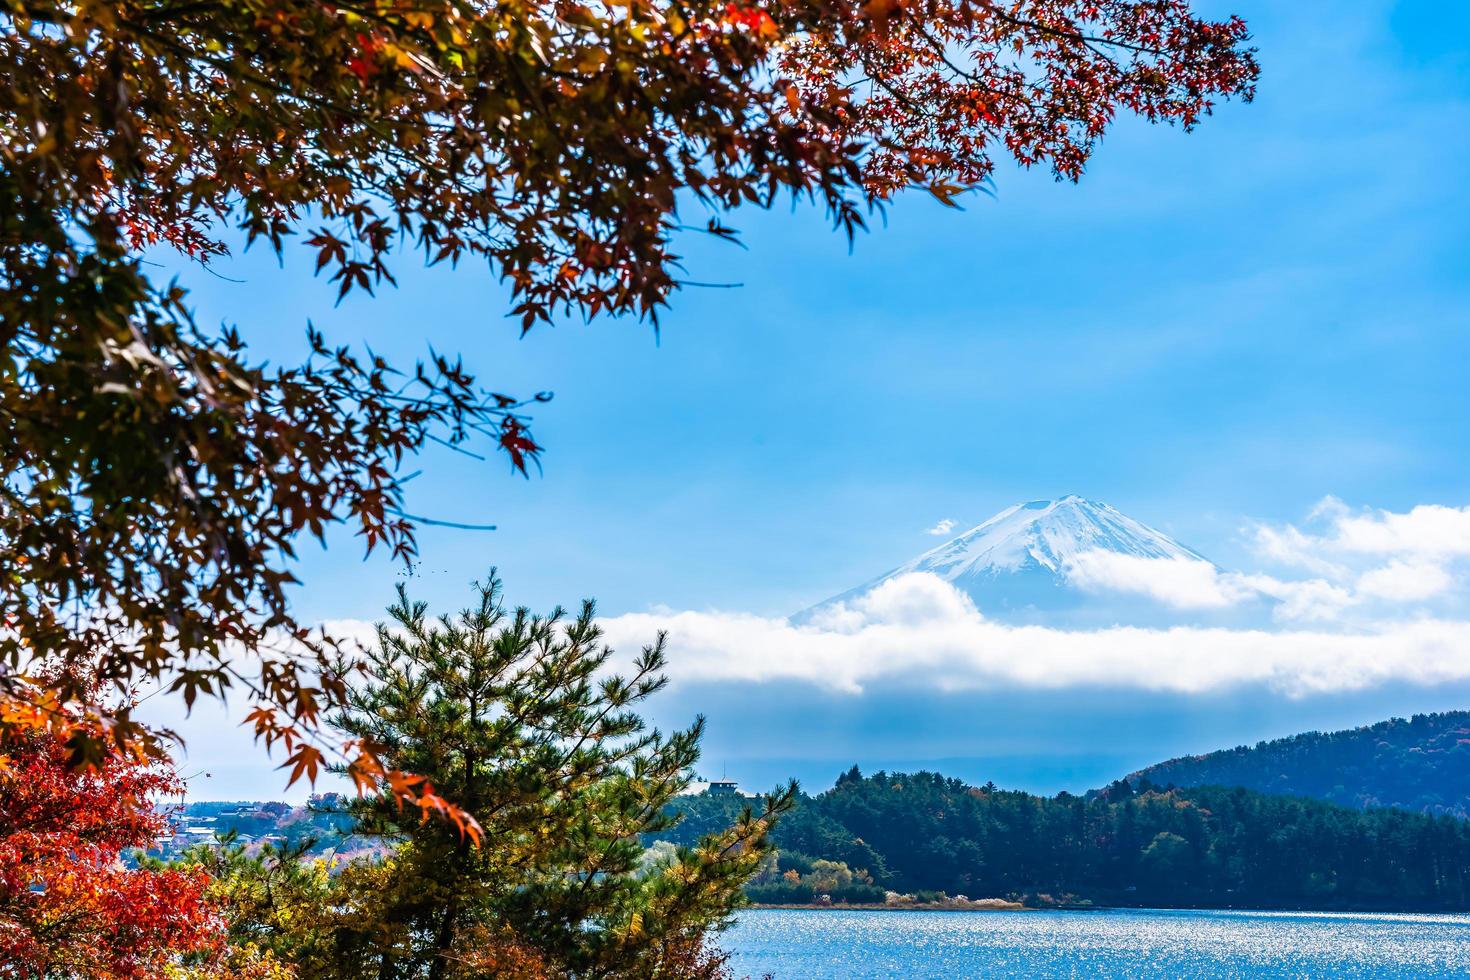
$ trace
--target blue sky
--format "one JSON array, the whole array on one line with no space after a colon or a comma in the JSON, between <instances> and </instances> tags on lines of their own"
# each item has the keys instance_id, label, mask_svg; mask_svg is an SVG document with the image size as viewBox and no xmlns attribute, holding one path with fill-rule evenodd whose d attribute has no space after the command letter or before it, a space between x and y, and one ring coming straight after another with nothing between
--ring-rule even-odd
<instances>
[{"instance_id":1,"label":"blue sky","mask_svg":"<svg viewBox=\"0 0 1470 980\"><path fill-rule=\"evenodd\" d=\"M1470 11L1430 0L1323 5L1210 0L1207 12L1238 11L1252 24L1265 73L1254 105L1225 105L1193 135L1124 121L1106 138L1079 187L1002 166L993 198L973 196L960 213L912 195L850 249L811 208L734 215L748 249L692 238L682 243L691 279L741 282L740 289L690 290L676 297L658 335L635 321L568 322L518 338L502 288L480 269L422 270L405 254L398 289L332 306L332 291L299 260L283 271L261 251L216 266L237 283L181 267L203 320L236 322L264 356L291 358L308 317L337 341L365 340L394 357L457 349L497 390L556 393L537 413L536 434L547 447L544 475L520 481L499 460L486 464L438 451L424 457L407 509L445 519L499 524L493 534L423 529L415 592L457 606L468 580L499 565L513 600L541 608L594 595L609 618L663 609L779 617L872 577L934 544L922 531L944 517L968 527L1014 501L1079 492L1162 529L1231 570L1256 567L1248 527L1299 523L1323 496L1386 511L1470 504L1469 426L1470 220ZM846 765L941 763L959 775L1040 789L1085 788L1104 775L1178 753L1413 710L1470 705L1461 683L1389 684L1307 697L1239 687L1192 695L1095 684L1059 692L1006 689L936 695L915 677L855 696L783 682L685 684L655 708L661 722L710 713L709 765L755 783L791 771L818 786ZM404 572L340 534L326 551L303 546L297 607L306 619L374 619ZM217 771L204 796L275 795L268 765L224 764L223 744L200 719L190 761Z\"/></svg>"}]
</instances>

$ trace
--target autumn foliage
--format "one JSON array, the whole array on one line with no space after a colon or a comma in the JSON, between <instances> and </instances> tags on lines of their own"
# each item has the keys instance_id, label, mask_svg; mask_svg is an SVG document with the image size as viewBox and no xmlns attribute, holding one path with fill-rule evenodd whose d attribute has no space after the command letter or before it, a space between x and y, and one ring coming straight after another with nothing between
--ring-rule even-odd
<instances>
[{"instance_id":1,"label":"autumn foliage","mask_svg":"<svg viewBox=\"0 0 1470 980\"><path fill-rule=\"evenodd\" d=\"M1023 167L1048 166L1059 179L1079 180L1096 144L1121 111L1190 129L1211 111L1216 97L1252 97L1258 67L1248 49L1246 24L1237 16L1216 22L1197 18L1183 0L1136 2L1132 0L1031 0L1011 4L946 0L867 0L854 16L823 21L777 47L776 63L789 91L792 113L830 114L839 120L835 131L868 144L863 159L863 181L869 193L882 199L914 184L925 187L948 204L959 191L980 185L994 173L996 153L1007 155Z\"/></svg>"},{"instance_id":2,"label":"autumn foliage","mask_svg":"<svg viewBox=\"0 0 1470 980\"><path fill-rule=\"evenodd\" d=\"M401 594L369 655L371 677L329 721L345 735L377 741L384 763L427 776L484 828L478 847L445 820L426 820L388 787L362 799L333 793L313 801L353 842L373 845L345 857L335 839L247 840L226 836L186 848L180 866L202 868L210 877L209 897L220 904L229 947L314 980L356 980L366 977L424 980L647 980L729 980L727 957L715 945L716 933L742 903L742 886L771 856L770 830L792 803L794 785L736 807L726 820L702 827L680 846L644 850L643 839L675 827L670 805L691 782L703 722L667 734L648 727L639 707L665 684L662 636L615 671L615 653L604 645L589 601L574 618L556 610L545 616L506 606L492 577L462 613L430 617L427 606Z\"/></svg>"},{"instance_id":3,"label":"autumn foliage","mask_svg":"<svg viewBox=\"0 0 1470 980\"><path fill-rule=\"evenodd\" d=\"M223 939L222 919L206 897L207 877L199 870L125 868L119 857L124 850L150 847L166 829L166 817L155 805L182 788L167 768L135 758L115 757L93 772L69 767L65 746L50 733L10 735L0 746L0 978L156 978L186 954L217 951Z\"/></svg>"},{"instance_id":4,"label":"autumn foliage","mask_svg":"<svg viewBox=\"0 0 1470 980\"><path fill-rule=\"evenodd\" d=\"M323 713L343 704L361 662L292 615L290 559L299 540L345 521L367 545L411 560L417 523L404 498L414 454L431 445L501 453L514 473L534 469L541 454L526 412L539 399L489 389L451 355L398 365L310 334L300 364L261 365L235 328L210 333L194 322L183 288L156 280L142 251L166 247L204 263L252 241L314 268L337 298L393 283L395 255L406 249L428 263L479 263L510 287L510 313L522 330L559 315L656 314L682 282L676 240L687 231L734 237L723 216L790 197L812 201L849 235L899 189L920 185L946 201L991 175L1000 153L1074 180L1119 112L1190 127L1220 98L1251 97L1257 69L1240 20L1200 20L1182 0L772 0L498 0L0 0L0 375L0 729L56 731L79 766L149 742L129 710L108 710L89 693L100 678L108 697L151 681L189 702L235 688L260 707L251 718L262 741L283 748L292 776L310 777L334 753L345 753L358 779L392 788L427 812L459 813L413 775L384 765L369 740L345 746L321 739ZM36 664L62 668L41 681Z\"/></svg>"}]
</instances>

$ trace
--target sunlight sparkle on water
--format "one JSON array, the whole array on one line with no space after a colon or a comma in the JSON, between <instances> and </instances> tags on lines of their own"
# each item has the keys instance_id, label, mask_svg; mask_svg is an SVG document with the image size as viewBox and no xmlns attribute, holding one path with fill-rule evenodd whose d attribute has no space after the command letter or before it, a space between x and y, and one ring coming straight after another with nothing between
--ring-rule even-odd
<instances>
[{"instance_id":1,"label":"sunlight sparkle on water","mask_svg":"<svg viewBox=\"0 0 1470 980\"><path fill-rule=\"evenodd\" d=\"M1470 916L1166 911L1044 912L1003 913L755 910L746 912L724 938L737 974L759 977L767 973L786 980L957 977L1124 977L1281 978L1352 977L1399 978L1470 977Z\"/></svg>"}]
</instances>

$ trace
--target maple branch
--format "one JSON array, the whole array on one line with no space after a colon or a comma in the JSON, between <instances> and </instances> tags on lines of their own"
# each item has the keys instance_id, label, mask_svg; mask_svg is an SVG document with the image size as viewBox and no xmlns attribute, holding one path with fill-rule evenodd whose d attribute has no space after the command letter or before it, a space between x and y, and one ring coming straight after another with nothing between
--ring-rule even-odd
<instances>
[{"instance_id":1,"label":"maple branch","mask_svg":"<svg viewBox=\"0 0 1470 980\"><path fill-rule=\"evenodd\" d=\"M497 531L497 525L462 523L442 520L411 514L395 508L387 507L388 512L424 525L475 531Z\"/></svg>"},{"instance_id":2,"label":"maple branch","mask_svg":"<svg viewBox=\"0 0 1470 980\"><path fill-rule=\"evenodd\" d=\"M991 0L981 0L981 6L994 16L1015 27L1033 30L1045 35L1087 44L1097 43L1158 57L1167 53L1162 50L1138 45L1117 39L1091 36L1077 31L1069 31L1051 27L1042 23L1013 16Z\"/></svg>"}]
</instances>

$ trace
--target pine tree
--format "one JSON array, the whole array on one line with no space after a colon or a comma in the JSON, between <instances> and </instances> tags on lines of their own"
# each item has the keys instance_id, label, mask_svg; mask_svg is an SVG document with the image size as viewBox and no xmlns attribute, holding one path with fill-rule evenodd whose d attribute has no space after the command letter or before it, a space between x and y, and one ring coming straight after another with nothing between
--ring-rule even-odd
<instances>
[{"instance_id":1,"label":"pine tree","mask_svg":"<svg viewBox=\"0 0 1470 980\"><path fill-rule=\"evenodd\" d=\"M585 977L717 976L722 957L706 948L707 932L725 922L768 848L767 833L776 816L790 806L794 785L767 798L759 813L747 807L729 828L677 851L671 859L641 868L639 834L656 834L672 825L665 806L689 784L704 721L667 735L647 727L635 708L665 685L664 636L635 657L626 676L613 673L590 600L572 620L559 609L544 617L505 608L494 574L476 589L476 605L457 615L430 619L426 603L410 601L403 589L365 664L371 681L357 689L332 723L349 737L371 742L387 766L423 776L480 823L479 842L444 820L423 820L417 810L402 810L392 790L354 805L360 833L380 836L395 848L374 873L343 876L364 886L358 894L337 899L353 922L336 933L331 957L347 975L402 979L505 975L501 962L511 950L529 975Z\"/></svg>"}]
</instances>

